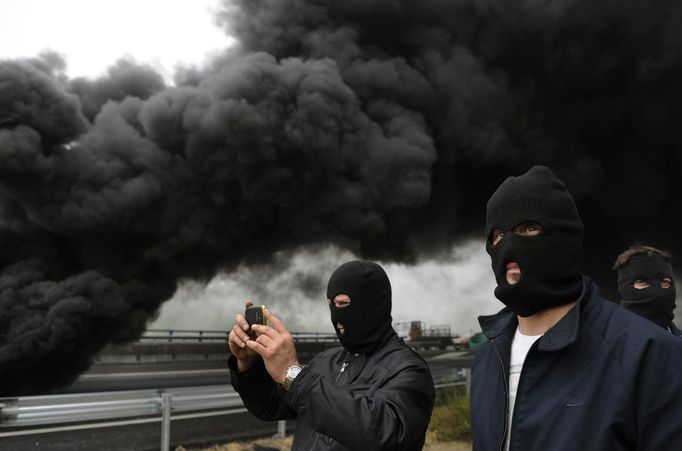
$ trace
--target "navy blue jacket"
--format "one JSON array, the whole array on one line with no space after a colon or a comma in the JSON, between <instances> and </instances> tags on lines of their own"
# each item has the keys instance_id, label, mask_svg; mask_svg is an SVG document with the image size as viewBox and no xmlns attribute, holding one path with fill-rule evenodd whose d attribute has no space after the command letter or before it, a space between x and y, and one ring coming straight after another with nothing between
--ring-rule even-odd
<instances>
[{"instance_id":1,"label":"navy blue jacket","mask_svg":"<svg viewBox=\"0 0 682 451\"><path fill-rule=\"evenodd\" d=\"M670 326L670 330L673 335L678 337L682 337L682 330L681 330L674 325L676 324L671 324Z\"/></svg>"},{"instance_id":2,"label":"navy blue jacket","mask_svg":"<svg viewBox=\"0 0 682 451\"><path fill-rule=\"evenodd\" d=\"M583 292L576 306L531 347L524 364L517 392L513 416L510 451L555 451L682 450L682 341L656 325L602 298L589 278L584 278ZM472 375L471 402L474 451L502 450L507 430L507 391L511 343L518 323L516 315L505 309L497 314L478 318L483 330L490 340L477 354Z\"/></svg>"}]
</instances>

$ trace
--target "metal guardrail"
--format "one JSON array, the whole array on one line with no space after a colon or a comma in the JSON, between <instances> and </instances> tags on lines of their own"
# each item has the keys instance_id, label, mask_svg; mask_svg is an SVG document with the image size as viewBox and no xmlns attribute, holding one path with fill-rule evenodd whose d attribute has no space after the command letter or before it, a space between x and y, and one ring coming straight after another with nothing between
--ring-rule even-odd
<instances>
[{"instance_id":1,"label":"metal guardrail","mask_svg":"<svg viewBox=\"0 0 682 451\"><path fill-rule=\"evenodd\" d=\"M138 343L143 344L176 343L211 343L224 342L226 338L226 331L214 330L149 329L138 339ZM406 340L406 344L415 350L428 349L445 349L449 347L462 350L464 349L464 345L458 345L453 342L453 338L449 334L445 335L431 331L423 336ZM338 339L335 333L295 332L291 332L292 337L296 343L319 343L334 344L338 343Z\"/></svg>"},{"instance_id":2,"label":"metal guardrail","mask_svg":"<svg viewBox=\"0 0 682 451\"><path fill-rule=\"evenodd\" d=\"M81 429L119 426L125 424L161 421L161 450L169 450L171 419L191 418L191 415L178 415L184 412L201 412L194 416L222 415L244 411L243 403L237 393L227 385L198 387L176 388L169 390L136 390L132 391L19 397L15 398L0 398L0 438L6 436L32 434L43 432L54 432L55 428L36 430L31 427L51 425L68 425L57 429L61 431ZM436 389L465 384L468 396L469 392L471 370L464 368L465 380L441 382L434 385ZM278 421L277 436L283 436L286 429L286 421ZM138 418L127 422L116 421L124 418ZM100 419L107 421L97 423Z\"/></svg>"},{"instance_id":3,"label":"metal guardrail","mask_svg":"<svg viewBox=\"0 0 682 451\"><path fill-rule=\"evenodd\" d=\"M177 329L173 330L169 329L147 329L139 339L140 342L205 342L226 341L226 331L214 330L187 330ZM329 333L322 333L292 332L291 334L295 341L300 342L338 342L337 334Z\"/></svg>"},{"instance_id":4,"label":"metal guardrail","mask_svg":"<svg viewBox=\"0 0 682 451\"><path fill-rule=\"evenodd\" d=\"M237 394L230 386L215 386L177 388L170 390L144 390L39 396L30 396L14 398L0 398L0 429L79 422L150 416L158 416L161 412L163 395L170 396L173 413L240 408L244 406Z\"/></svg>"},{"instance_id":5,"label":"metal guardrail","mask_svg":"<svg viewBox=\"0 0 682 451\"><path fill-rule=\"evenodd\" d=\"M29 396L13 398L0 398L0 429L17 428L72 423L78 423L150 416L158 416L164 409L164 398L171 403L172 414L201 411L235 409L243 408L243 404L239 396L230 386L224 385L211 386L176 388L169 390L143 390L38 396ZM434 385L435 389L455 385L469 385L470 377L470 370L466 368L464 380L442 382Z\"/></svg>"}]
</instances>

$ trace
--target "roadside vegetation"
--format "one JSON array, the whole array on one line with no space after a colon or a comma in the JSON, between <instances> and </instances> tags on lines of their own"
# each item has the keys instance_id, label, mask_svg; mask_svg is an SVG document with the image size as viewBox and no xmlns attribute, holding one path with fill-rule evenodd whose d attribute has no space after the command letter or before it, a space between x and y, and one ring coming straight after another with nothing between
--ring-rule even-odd
<instances>
[{"instance_id":1,"label":"roadside vegetation","mask_svg":"<svg viewBox=\"0 0 682 451\"><path fill-rule=\"evenodd\" d=\"M469 443L471 439L471 423L470 416L469 399L466 394L464 386L454 386L438 389L436 393L436 400L429 427L427 434L427 444L435 444L439 442L449 442L458 441Z\"/></svg>"}]
</instances>

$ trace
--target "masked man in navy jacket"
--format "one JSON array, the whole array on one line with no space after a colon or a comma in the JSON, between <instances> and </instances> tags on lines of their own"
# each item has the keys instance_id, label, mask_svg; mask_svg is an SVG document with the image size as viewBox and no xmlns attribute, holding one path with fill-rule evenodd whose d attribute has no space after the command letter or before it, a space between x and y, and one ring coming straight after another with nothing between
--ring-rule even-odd
<instances>
[{"instance_id":1,"label":"masked man in navy jacket","mask_svg":"<svg viewBox=\"0 0 682 451\"><path fill-rule=\"evenodd\" d=\"M682 332L673 324L676 296L676 292L671 261L671 254L653 247L635 244L618 256L613 268L618 274L618 285L621 298L621 306L657 324L677 337L682 337Z\"/></svg>"},{"instance_id":2,"label":"masked man in navy jacket","mask_svg":"<svg viewBox=\"0 0 682 451\"><path fill-rule=\"evenodd\" d=\"M555 451L682 450L682 379L678 376L682 365L682 341L650 322L602 298L591 280L580 273L579 264L583 235L583 225L573 199L562 182L547 167L535 166L522 176L510 177L501 184L488 201L486 222L487 244L497 284L494 295L507 306L497 314L479 317L479 323L489 340L477 354L472 376L471 399L474 450Z\"/></svg>"}]
</instances>

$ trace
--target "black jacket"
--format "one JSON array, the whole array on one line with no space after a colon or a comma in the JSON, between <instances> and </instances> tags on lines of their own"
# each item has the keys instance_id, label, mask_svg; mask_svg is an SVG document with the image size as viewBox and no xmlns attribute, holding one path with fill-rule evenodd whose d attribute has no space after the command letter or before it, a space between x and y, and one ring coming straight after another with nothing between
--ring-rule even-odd
<instances>
[{"instance_id":1,"label":"black jacket","mask_svg":"<svg viewBox=\"0 0 682 451\"><path fill-rule=\"evenodd\" d=\"M510 451L555 451L682 450L682 341L658 326L602 298L591 281L584 277L583 292L576 306L532 346L526 358L518 386L513 417ZM517 317L506 308L497 314L478 319L489 340L477 354L472 374L471 399L474 451L502 450L507 427L507 392L511 343L517 326Z\"/></svg>"},{"instance_id":2,"label":"black jacket","mask_svg":"<svg viewBox=\"0 0 682 451\"><path fill-rule=\"evenodd\" d=\"M267 373L260 358L250 370L238 374L234 357L228 361L233 386L240 395L247 409L255 416L263 420L296 419L296 430L292 450L355 450L360 451L383 450L422 450L434 402L434 387L430 371L424 360L392 333L379 349L370 354L353 356L343 383L336 384L343 362L349 355L344 348L330 349L315 356L297 377L287 391L273 381Z\"/></svg>"}]
</instances>

